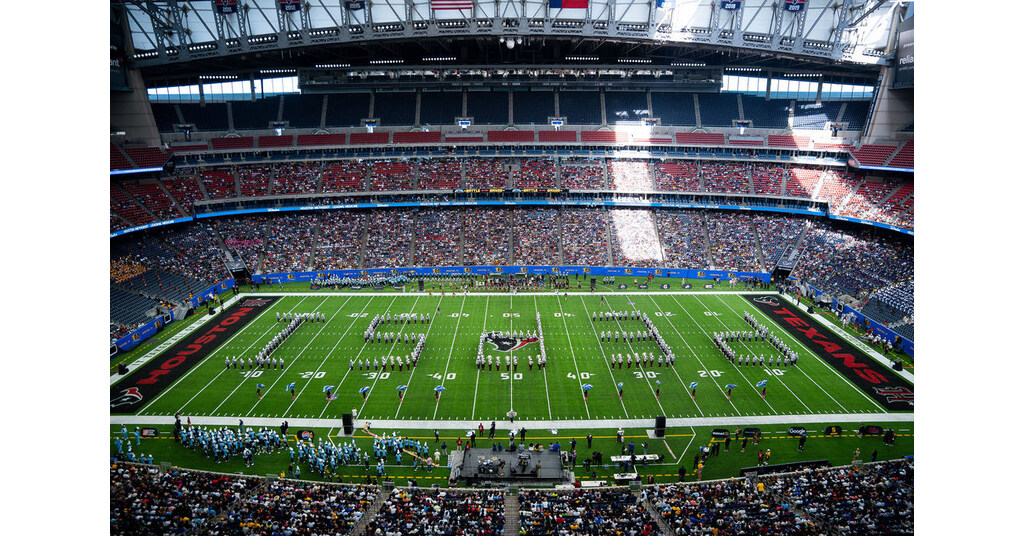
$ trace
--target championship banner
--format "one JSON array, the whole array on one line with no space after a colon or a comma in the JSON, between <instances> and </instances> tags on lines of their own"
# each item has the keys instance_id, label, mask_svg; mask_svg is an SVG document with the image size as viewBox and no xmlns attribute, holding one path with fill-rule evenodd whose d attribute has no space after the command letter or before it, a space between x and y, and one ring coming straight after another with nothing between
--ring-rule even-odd
<instances>
[{"instance_id":1,"label":"championship banner","mask_svg":"<svg viewBox=\"0 0 1024 536\"><path fill-rule=\"evenodd\" d=\"M782 8L786 11L795 13L798 12L803 11L807 0L786 0Z\"/></svg>"},{"instance_id":2,"label":"championship banner","mask_svg":"<svg viewBox=\"0 0 1024 536\"><path fill-rule=\"evenodd\" d=\"M740 9L741 5L741 0L721 0L721 9L728 11L735 11Z\"/></svg>"},{"instance_id":3,"label":"championship banner","mask_svg":"<svg viewBox=\"0 0 1024 536\"><path fill-rule=\"evenodd\" d=\"M215 11L221 14L233 14L238 12L238 4L237 0L213 0L213 5Z\"/></svg>"},{"instance_id":4,"label":"championship banner","mask_svg":"<svg viewBox=\"0 0 1024 536\"><path fill-rule=\"evenodd\" d=\"M363 10L366 5L366 0L348 0L344 2L347 10L354 11Z\"/></svg>"},{"instance_id":5,"label":"championship banner","mask_svg":"<svg viewBox=\"0 0 1024 536\"><path fill-rule=\"evenodd\" d=\"M279 6L282 11L287 13L298 12L301 8L301 0L279 0Z\"/></svg>"}]
</instances>

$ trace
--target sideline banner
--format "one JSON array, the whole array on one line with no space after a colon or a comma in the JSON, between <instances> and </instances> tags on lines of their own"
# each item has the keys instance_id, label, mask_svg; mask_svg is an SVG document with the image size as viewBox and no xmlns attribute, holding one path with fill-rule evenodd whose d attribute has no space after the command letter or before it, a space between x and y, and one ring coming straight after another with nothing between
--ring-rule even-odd
<instances>
[{"instance_id":1,"label":"sideline banner","mask_svg":"<svg viewBox=\"0 0 1024 536\"><path fill-rule=\"evenodd\" d=\"M230 289L234 288L235 284L235 280L231 278L214 285L208 288L187 300L190 306L194 308L211 299L215 296Z\"/></svg>"},{"instance_id":2,"label":"sideline banner","mask_svg":"<svg viewBox=\"0 0 1024 536\"><path fill-rule=\"evenodd\" d=\"M140 344L145 340L158 332L165 325L165 317L162 315L139 328L126 335L118 339L115 344L120 352L124 352L129 350ZM169 315L173 322L173 312Z\"/></svg>"},{"instance_id":3,"label":"sideline banner","mask_svg":"<svg viewBox=\"0 0 1024 536\"><path fill-rule=\"evenodd\" d=\"M381 276L404 275L408 277L422 277L462 275L506 275L519 274L570 276L578 275L601 276L616 276L641 279L646 283L647 276L693 279L711 279L718 278L723 281L733 278L748 279L753 278L768 283L771 279L771 274L763 272L739 272L712 270L585 266L539 266L535 265L517 266L457 266L402 268L382 268L338 270L328 270L305 272L291 272L260 274L251 276L259 284L270 284L288 282L309 282L325 277L356 278L364 276ZM233 278L228 288L235 286Z\"/></svg>"}]
</instances>

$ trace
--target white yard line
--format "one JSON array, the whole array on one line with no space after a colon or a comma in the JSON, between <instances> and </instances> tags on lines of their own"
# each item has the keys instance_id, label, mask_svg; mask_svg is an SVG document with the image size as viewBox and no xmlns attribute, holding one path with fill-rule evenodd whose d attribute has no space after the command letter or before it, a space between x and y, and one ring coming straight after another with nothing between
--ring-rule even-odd
<instances>
[{"instance_id":1,"label":"white yard line","mask_svg":"<svg viewBox=\"0 0 1024 536\"><path fill-rule=\"evenodd\" d=\"M459 333L457 328L460 324L467 295L464 292L463 301L461 305L452 343L449 354L442 377L440 385L443 387L447 372L454 349L454 342L457 338ZM439 398L436 398L435 409L433 414L433 418L436 418L437 411L439 408Z\"/></svg>"},{"instance_id":2,"label":"white yard line","mask_svg":"<svg viewBox=\"0 0 1024 536\"><path fill-rule=\"evenodd\" d=\"M395 336L395 341L392 345L388 353L388 354L392 354L398 343L400 337L405 328L412 324L404 323ZM373 389L380 378L380 374L379 373L375 375L373 383L371 383L371 388L370 392L372 393ZM358 411L358 415L362 415L364 409L369 397L367 396L363 403ZM417 296L410 308L410 313L414 310L417 303L421 296ZM384 367L382 363L382 368L380 372L384 372ZM430 328L428 326L428 334Z\"/></svg>"},{"instance_id":3,"label":"white yard line","mask_svg":"<svg viewBox=\"0 0 1024 536\"><path fill-rule=\"evenodd\" d=\"M664 316L665 312L656 301L651 297L652 302L662 313L664 319L677 334L704 370L708 374L708 378L713 382L734 409L738 415L741 413L718 382L715 380L707 366L702 361L697 353L689 344L685 337L679 331L667 316ZM687 390L688 387L680 377L680 381ZM676 372L677 377L680 376Z\"/></svg>"},{"instance_id":4,"label":"white yard line","mask_svg":"<svg viewBox=\"0 0 1024 536\"><path fill-rule=\"evenodd\" d=\"M473 404L471 412L471 416L476 417L475 410L478 392L478 387L481 369L480 366L477 366L477 370L474 391ZM486 332L487 315L489 304L489 296L485 301L484 324L483 331ZM397 418L397 412L396 415Z\"/></svg>"},{"instance_id":5,"label":"white yard line","mask_svg":"<svg viewBox=\"0 0 1024 536\"><path fill-rule=\"evenodd\" d=\"M429 341L429 333L437 319L436 311L440 309L440 304L444 297L440 297L435 310L435 318L429 324L425 336ZM418 365L412 369L407 385L407 387L412 385L412 379L415 373L419 367ZM405 400L404 395L400 400L398 408L396 410L395 418L397 418L399 412ZM425 342L424 348L426 348L426 344Z\"/></svg>"},{"instance_id":6,"label":"white yard line","mask_svg":"<svg viewBox=\"0 0 1024 536\"><path fill-rule=\"evenodd\" d=\"M563 321L563 325L567 336L567 339L575 368L577 372L576 376L581 390L581 394L583 393L582 386L582 381L579 370L578 365L572 344L572 337L568 329L563 308L562 307L561 302L556 293L556 299L559 305L561 317ZM589 407L587 396L584 395L584 400L588 420L590 418ZM628 412L620 398L624 413L628 418ZM610 379L613 384L616 388L614 376L610 375Z\"/></svg>"},{"instance_id":7,"label":"white yard line","mask_svg":"<svg viewBox=\"0 0 1024 536\"><path fill-rule=\"evenodd\" d=\"M542 370L544 378L545 386L545 391L549 415L549 419L552 419L551 405L548 387L548 382L546 374L546 366ZM535 312L540 312L537 303L536 296L534 296ZM538 325L538 328L542 331L542 327ZM538 335L542 335L539 332Z\"/></svg>"}]
</instances>

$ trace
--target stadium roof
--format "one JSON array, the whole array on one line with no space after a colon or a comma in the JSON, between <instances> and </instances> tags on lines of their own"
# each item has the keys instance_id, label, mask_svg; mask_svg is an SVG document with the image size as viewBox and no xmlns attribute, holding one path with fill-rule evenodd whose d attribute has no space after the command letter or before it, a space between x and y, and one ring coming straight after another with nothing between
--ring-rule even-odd
<instances>
[{"instance_id":1,"label":"stadium roof","mask_svg":"<svg viewBox=\"0 0 1024 536\"><path fill-rule=\"evenodd\" d=\"M609 63L636 60L662 65L693 63L792 69L794 62L806 62L808 69L867 75L886 63L894 15L907 2L883 0L460 0L115 0L111 9L124 9L122 32L130 38L129 63L151 80L249 69L300 68L320 65L367 66L382 61L405 65L507 65L514 64L559 65L591 61Z\"/></svg>"}]
</instances>

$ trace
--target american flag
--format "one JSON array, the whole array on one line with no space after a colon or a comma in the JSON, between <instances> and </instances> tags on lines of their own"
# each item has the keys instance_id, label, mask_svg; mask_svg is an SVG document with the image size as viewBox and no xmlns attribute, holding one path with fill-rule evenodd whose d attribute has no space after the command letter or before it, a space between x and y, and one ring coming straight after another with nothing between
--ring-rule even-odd
<instances>
[{"instance_id":1,"label":"american flag","mask_svg":"<svg viewBox=\"0 0 1024 536\"><path fill-rule=\"evenodd\" d=\"M472 0L431 0L431 8L434 10L460 10L465 9L470 10L473 8L473 4Z\"/></svg>"}]
</instances>

